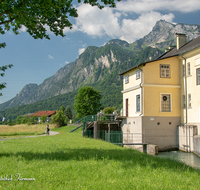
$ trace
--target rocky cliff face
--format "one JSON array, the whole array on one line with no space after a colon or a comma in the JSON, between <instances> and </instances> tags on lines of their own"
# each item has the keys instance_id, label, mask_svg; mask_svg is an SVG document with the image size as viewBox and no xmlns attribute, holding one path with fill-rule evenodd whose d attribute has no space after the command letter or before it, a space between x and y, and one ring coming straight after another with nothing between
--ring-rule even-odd
<instances>
[{"instance_id":1,"label":"rocky cliff face","mask_svg":"<svg viewBox=\"0 0 200 190\"><path fill-rule=\"evenodd\" d=\"M94 86L97 85L102 86L104 85L99 82L104 81L103 83L110 81L116 86L122 85L121 83L117 83L118 78L118 73L125 70L138 63L154 59L160 55L167 46L175 45L175 32L187 34L189 40L197 37L200 32L200 25L173 24L162 20L158 21L150 33L142 38L131 44L118 39L110 40L104 47L98 47L90 46L73 62L68 64L59 70L51 77L46 79L43 83L38 86L37 84L29 84L24 87L16 97L0 105L0 110L18 105L29 104L37 101L46 99L61 94L71 92L86 84ZM108 87L111 83L107 83ZM153 48L158 48L160 49L151 49ZM151 48L145 48L150 46Z\"/></svg>"},{"instance_id":2,"label":"rocky cliff face","mask_svg":"<svg viewBox=\"0 0 200 190\"><path fill-rule=\"evenodd\" d=\"M179 24L174 24L167 22L163 20L159 20L161 21L158 21L149 34L145 36L141 39L137 41L137 43L142 49L144 45L145 46L150 46L154 48L165 48L176 44L176 33L180 33L187 34L188 41L197 37L198 35L199 37L200 29L200 25L193 25L183 24L177 23Z\"/></svg>"}]
</instances>

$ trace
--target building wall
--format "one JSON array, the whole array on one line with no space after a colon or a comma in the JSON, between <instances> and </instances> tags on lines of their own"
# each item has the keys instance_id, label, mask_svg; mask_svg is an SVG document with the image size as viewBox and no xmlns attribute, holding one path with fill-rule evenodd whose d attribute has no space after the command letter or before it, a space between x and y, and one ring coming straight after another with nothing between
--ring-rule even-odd
<instances>
[{"instance_id":1,"label":"building wall","mask_svg":"<svg viewBox=\"0 0 200 190\"><path fill-rule=\"evenodd\" d=\"M200 145L199 147L200 141L200 136L195 136L194 139L194 153L200 157Z\"/></svg>"},{"instance_id":2,"label":"building wall","mask_svg":"<svg viewBox=\"0 0 200 190\"><path fill-rule=\"evenodd\" d=\"M144 86L143 91L144 92L143 99L144 103L142 104L144 105L143 112L143 116L157 116L164 117L162 116L173 117L180 117L180 86L174 86L168 87L170 86L164 87L161 85L159 86L153 85L151 86ZM161 94L170 94L171 100L171 112L162 112L161 109Z\"/></svg>"},{"instance_id":3,"label":"building wall","mask_svg":"<svg viewBox=\"0 0 200 190\"><path fill-rule=\"evenodd\" d=\"M200 100L199 95L200 89L200 85L197 85L197 69L199 69L200 67L200 50L199 48L195 50L194 50L189 53L183 55L184 58L186 58L186 63L187 92L187 100L188 98L188 94L191 94L191 106L190 108L187 101L187 124L188 123L200 123ZM180 82L182 87L181 90L181 116L182 118L181 123L185 123L186 121L186 109L184 108L183 107L183 96L185 93L185 79L183 76L183 71L182 66L183 64L184 66L185 62L182 58L180 61L180 74L181 72L180 78ZM190 63L190 76L188 73L188 63Z\"/></svg>"},{"instance_id":4,"label":"building wall","mask_svg":"<svg viewBox=\"0 0 200 190\"><path fill-rule=\"evenodd\" d=\"M194 150L194 138L197 134L197 126L191 125L187 125L189 126L178 126L178 135L179 149L183 151L189 152L193 152Z\"/></svg>"},{"instance_id":5,"label":"building wall","mask_svg":"<svg viewBox=\"0 0 200 190\"><path fill-rule=\"evenodd\" d=\"M121 124L122 129L123 133L123 142L125 143L129 142L130 143L141 143L143 142L155 145L157 145L159 151L166 150L174 148L178 148L178 144L177 127L180 123L180 117L156 117L142 116L140 117L129 117L123 120Z\"/></svg>"},{"instance_id":6,"label":"building wall","mask_svg":"<svg viewBox=\"0 0 200 190\"><path fill-rule=\"evenodd\" d=\"M157 117L143 116L142 119L142 133L144 133L145 138L145 142L152 144L158 145L159 152L160 151L174 148L178 148L177 125L178 126L180 123L180 117Z\"/></svg>"},{"instance_id":7,"label":"building wall","mask_svg":"<svg viewBox=\"0 0 200 190\"><path fill-rule=\"evenodd\" d=\"M128 117L122 121L121 125L123 133L123 142L126 143L142 143L143 139L142 138L142 117Z\"/></svg>"},{"instance_id":8,"label":"building wall","mask_svg":"<svg viewBox=\"0 0 200 190\"><path fill-rule=\"evenodd\" d=\"M139 116L141 112L136 112L136 95L142 94L141 93L141 89L139 86L137 89L130 91L124 92L123 95L123 113L124 117L126 114L126 99L128 99L128 116L131 117Z\"/></svg>"},{"instance_id":9,"label":"building wall","mask_svg":"<svg viewBox=\"0 0 200 190\"><path fill-rule=\"evenodd\" d=\"M143 68L143 83L146 84L154 84L171 85L178 85L180 84L179 77L179 60L177 57L173 57L171 58L165 59L158 61L153 62L146 64ZM160 65L163 64L170 65L170 78L161 78L160 75Z\"/></svg>"},{"instance_id":10,"label":"building wall","mask_svg":"<svg viewBox=\"0 0 200 190\"><path fill-rule=\"evenodd\" d=\"M137 68L135 69L130 71L123 75L123 89L125 90L131 88L132 88L139 85L141 82L141 77L138 79L136 79L136 71L140 69ZM129 80L129 81L127 84L125 81L126 76L128 76Z\"/></svg>"}]
</instances>

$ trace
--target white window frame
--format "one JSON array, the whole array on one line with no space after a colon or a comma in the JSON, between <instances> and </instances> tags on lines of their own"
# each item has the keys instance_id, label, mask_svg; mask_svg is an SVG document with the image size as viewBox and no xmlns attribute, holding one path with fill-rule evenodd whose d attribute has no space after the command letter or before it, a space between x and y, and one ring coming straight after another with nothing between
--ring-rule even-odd
<instances>
[{"instance_id":1,"label":"white window frame","mask_svg":"<svg viewBox=\"0 0 200 190\"><path fill-rule=\"evenodd\" d=\"M172 94L170 93L161 93L160 96L160 112L172 112ZM169 111L164 111L162 107L162 103L166 101L163 100L164 96L169 96L166 98L169 98Z\"/></svg>"},{"instance_id":2,"label":"white window frame","mask_svg":"<svg viewBox=\"0 0 200 190\"><path fill-rule=\"evenodd\" d=\"M168 64L160 64L160 78L170 78L170 65Z\"/></svg>"},{"instance_id":3,"label":"white window frame","mask_svg":"<svg viewBox=\"0 0 200 190\"><path fill-rule=\"evenodd\" d=\"M140 101L142 101L140 100L140 94L138 94L136 95L136 112L140 112L141 111L141 102ZM138 98L139 97L139 99ZM138 101L139 100L139 101ZM139 104L139 105L138 105Z\"/></svg>"},{"instance_id":4,"label":"white window frame","mask_svg":"<svg viewBox=\"0 0 200 190\"><path fill-rule=\"evenodd\" d=\"M140 79L140 70L137 70L136 73L136 79Z\"/></svg>"},{"instance_id":5,"label":"white window frame","mask_svg":"<svg viewBox=\"0 0 200 190\"><path fill-rule=\"evenodd\" d=\"M129 75L126 75L125 78L125 84L129 83Z\"/></svg>"}]
</instances>

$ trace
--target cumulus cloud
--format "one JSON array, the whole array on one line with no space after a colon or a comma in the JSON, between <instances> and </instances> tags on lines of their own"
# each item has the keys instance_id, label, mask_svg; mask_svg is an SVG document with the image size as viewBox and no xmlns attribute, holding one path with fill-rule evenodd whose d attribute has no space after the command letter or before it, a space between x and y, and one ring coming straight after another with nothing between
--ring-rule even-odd
<instances>
[{"instance_id":1,"label":"cumulus cloud","mask_svg":"<svg viewBox=\"0 0 200 190\"><path fill-rule=\"evenodd\" d=\"M64 62L67 64L70 62L66 61Z\"/></svg>"},{"instance_id":2,"label":"cumulus cloud","mask_svg":"<svg viewBox=\"0 0 200 190\"><path fill-rule=\"evenodd\" d=\"M118 18L120 15L120 13L116 14L114 14L112 9L110 8L105 8L101 10L99 8L90 6L91 5L83 4L77 8L79 17L77 18L76 19L76 24L77 30L81 31L88 34L88 35L97 36L102 36L106 34L112 37L118 36L119 35L118 32L120 28L118 20Z\"/></svg>"},{"instance_id":3,"label":"cumulus cloud","mask_svg":"<svg viewBox=\"0 0 200 190\"><path fill-rule=\"evenodd\" d=\"M122 28L121 26L122 34L120 38L121 39L130 42L132 42L138 39L139 38L141 38L146 35L150 32L157 21L162 19L167 21L172 22L174 15L173 14L163 15L157 12L149 12L151 13L142 14L139 18L135 20L127 19L123 19L122 22Z\"/></svg>"},{"instance_id":4,"label":"cumulus cloud","mask_svg":"<svg viewBox=\"0 0 200 190\"><path fill-rule=\"evenodd\" d=\"M48 58L53 59L54 57L50 55L48 55Z\"/></svg>"},{"instance_id":5,"label":"cumulus cloud","mask_svg":"<svg viewBox=\"0 0 200 190\"><path fill-rule=\"evenodd\" d=\"M191 1L185 0L143 0L128 0L126 1L122 1L117 3L116 5L116 9L121 11L128 12L134 12L140 14L144 13L145 12L156 11L160 10L165 11L177 11L185 13L200 10L200 1L198 0L189 0Z\"/></svg>"},{"instance_id":6,"label":"cumulus cloud","mask_svg":"<svg viewBox=\"0 0 200 190\"><path fill-rule=\"evenodd\" d=\"M124 0L116 3L116 8L113 9L105 7L105 8L101 10L94 6L94 7L87 4L82 4L77 7L79 17L75 18L75 23L72 30L69 30L69 28L64 29L64 33L70 32L79 31L87 34L93 37L97 37L108 36L114 38L119 38L127 41L132 42L146 35L150 32L157 21L162 19L173 23L174 16L172 11L175 11L185 13L200 10L200 1L198 0L162 0ZM139 16L135 18L131 17L132 14Z\"/></svg>"},{"instance_id":7,"label":"cumulus cloud","mask_svg":"<svg viewBox=\"0 0 200 190\"><path fill-rule=\"evenodd\" d=\"M27 29L23 24L22 27L18 30L21 32L26 32L26 28Z\"/></svg>"},{"instance_id":8,"label":"cumulus cloud","mask_svg":"<svg viewBox=\"0 0 200 190\"><path fill-rule=\"evenodd\" d=\"M79 55L83 53L85 50L85 48L80 48L78 51Z\"/></svg>"}]
</instances>

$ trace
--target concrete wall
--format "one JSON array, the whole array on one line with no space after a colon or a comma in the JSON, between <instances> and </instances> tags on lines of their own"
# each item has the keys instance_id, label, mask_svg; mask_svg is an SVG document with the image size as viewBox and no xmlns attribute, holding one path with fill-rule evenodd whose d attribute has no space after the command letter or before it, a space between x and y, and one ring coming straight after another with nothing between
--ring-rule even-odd
<instances>
[{"instance_id":1,"label":"concrete wall","mask_svg":"<svg viewBox=\"0 0 200 190\"><path fill-rule=\"evenodd\" d=\"M158 146L158 150L160 151L173 149L174 148L178 148L177 128L177 127L180 123L181 118L179 117L155 117L143 116L142 119L142 124L143 128L142 129L142 133L145 134L145 142L148 143L153 144Z\"/></svg>"},{"instance_id":2,"label":"concrete wall","mask_svg":"<svg viewBox=\"0 0 200 190\"><path fill-rule=\"evenodd\" d=\"M194 136L194 153L200 157L200 135L198 136Z\"/></svg>"},{"instance_id":3,"label":"concrete wall","mask_svg":"<svg viewBox=\"0 0 200 190\"><path fill-rule=\"evenodd\" d=\"M175 148L178 148L177 127L180 123L180 117L157 117L142 116L138 117L129 117L123 120L121 124L122 129L123 133L123 139L124 143L129 143L127 142L136 143L142 143L140 142L147 143L157 145L159 151Z\"/></svg>"},{"instance_id":4,"label":"concrete wall","mask_svg":"<svg viewBox=\"0 0 200 190\"><path fill-rule=\"evenodd\" d=\"M187 126L178 126L178 131L177 129L178 135L178 139L179 149L183 151L189 152L193 152L194 150L194 136L197 135L197 126L193 126L189 125Z\"/></svg>"}]
</instances>

